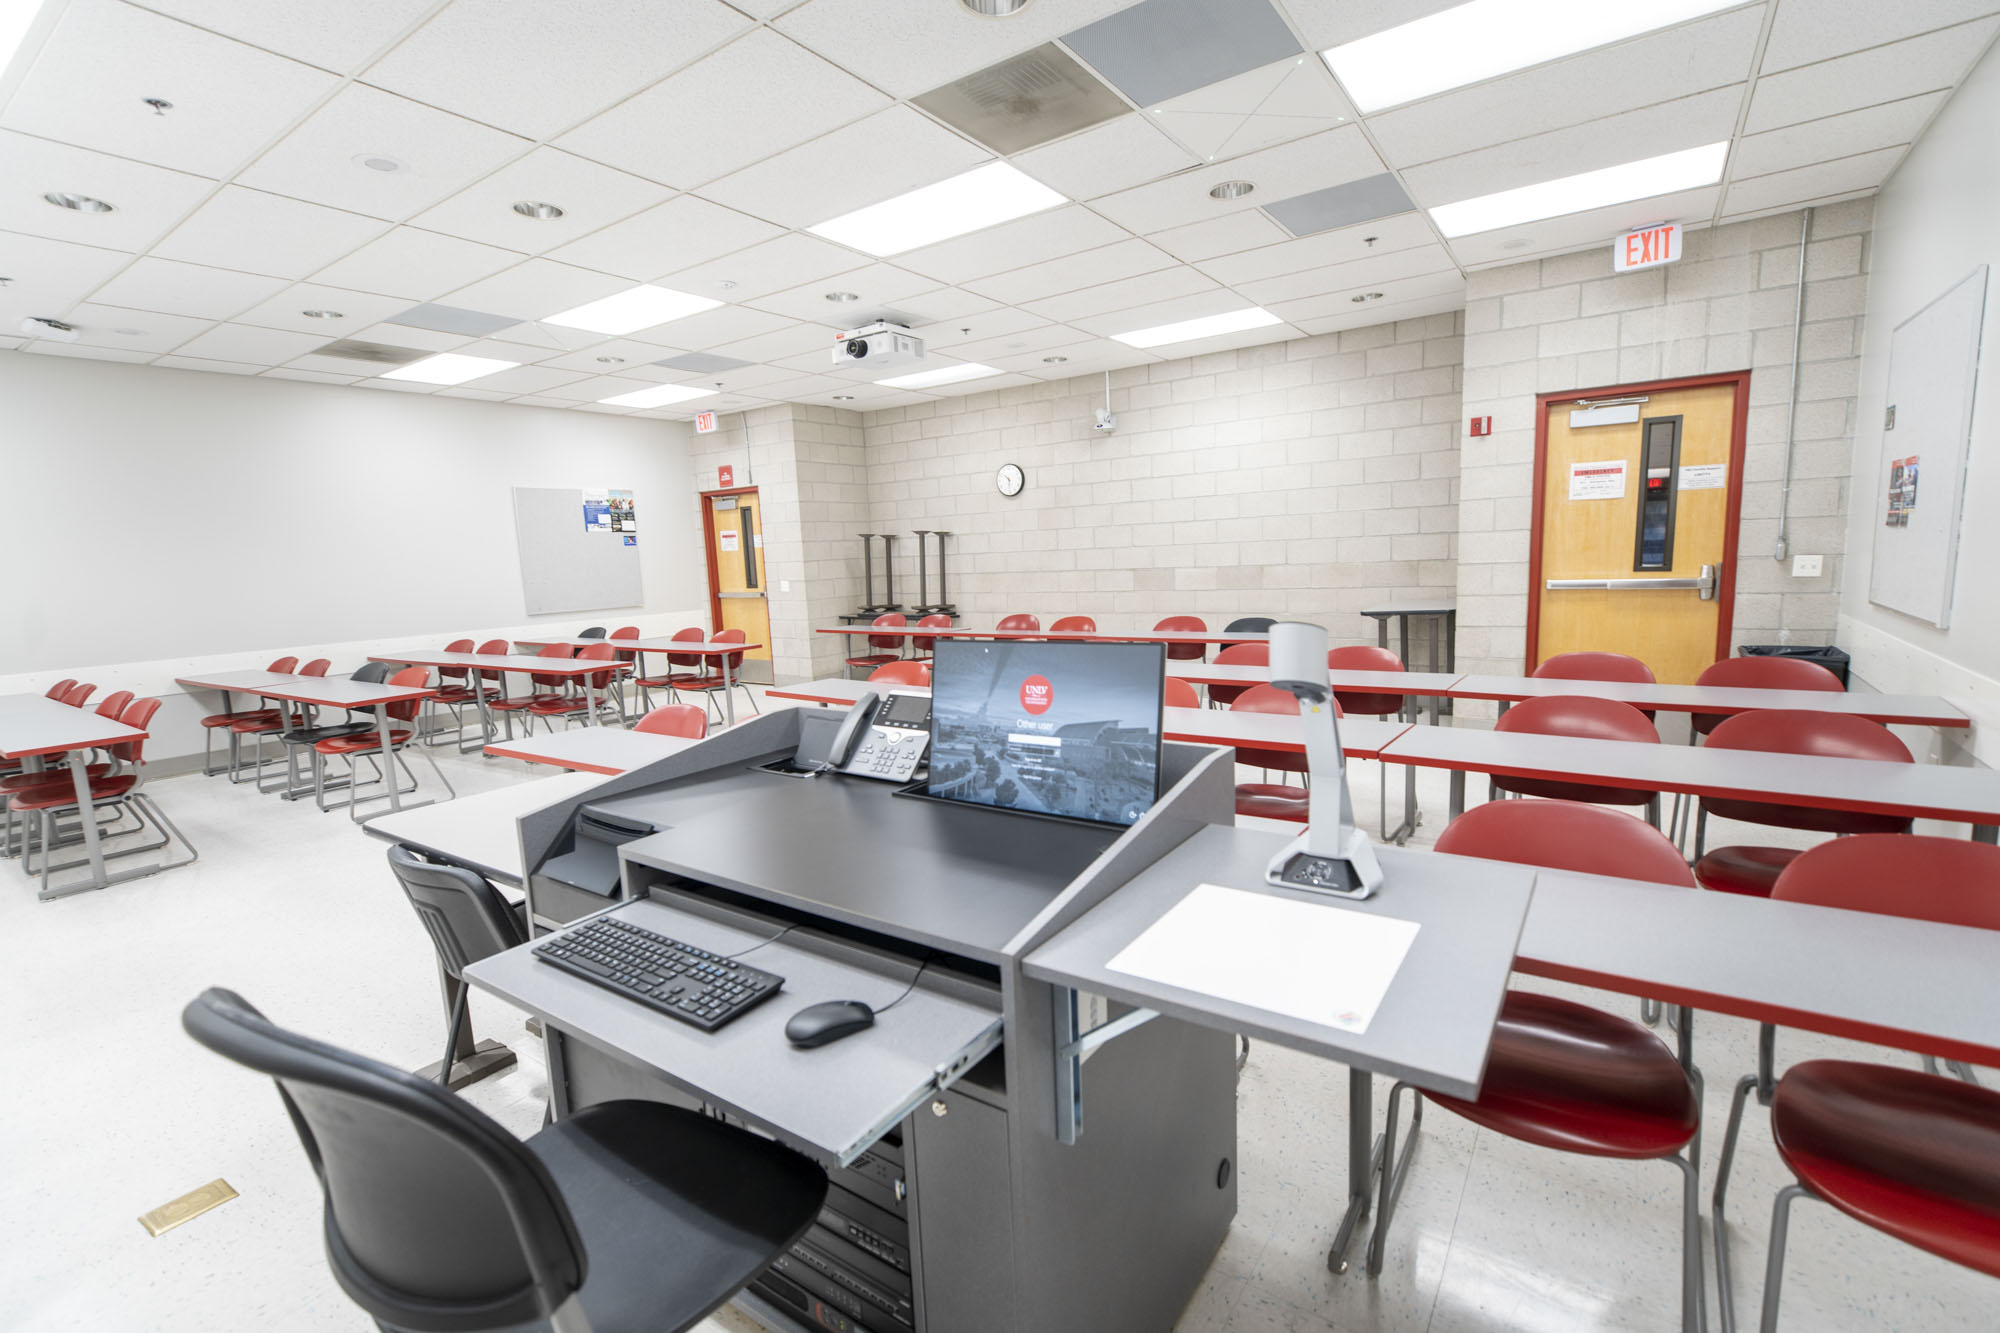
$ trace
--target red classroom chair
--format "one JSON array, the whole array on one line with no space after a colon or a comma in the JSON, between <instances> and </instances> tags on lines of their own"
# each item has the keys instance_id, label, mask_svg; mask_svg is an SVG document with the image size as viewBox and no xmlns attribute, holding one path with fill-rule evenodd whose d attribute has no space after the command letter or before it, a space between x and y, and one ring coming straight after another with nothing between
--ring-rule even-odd
<instances>
[{"instance_id":1,"label":"red classroom chair","mask_svg":"<svg viewBox=\"0 0 2000 1333\"><path fill-rule=\"evenodd\" d=\"M696 686L716 675L714 668L715 659L701 654L687 653L668 653L668 674L662 678L653 678L653 686L667 688L670 693L685 686ZM709 637L707 630L701 627L686 627L671 635L672 641L695 642L706 642ZM678 670L674 668L693 668L693 670ZM650 696L646 698L650 707Z\"/></svg>"},{"instance_id":2,"label":"red classroom chair","mask_svg":"<svg viewBox=\"0 0 2000 1333\"><path fill-rule=\"evenodd\" d=\"M1041 627L1038 617L1027 613L1015 613L1002 618L995 627L998 632L1030 632L1039 631Z\"/></svg>"},{"instance_id":3,"label":"red classroom chair","mask_svg":"<svg viewBox=\"0 0 2000 1333\"><path fill-rule=\"evenodd\" d=\"M718 665L716 674L690 678L674 677L676 690L695 690L703 693L708 704L713 705L714 694L724 688L724 678ZM736 652L727 654L730 688L742 689L754 712L760 712L754 695L743 681L741 675L744 653ZM744 630L731 628L717 632L710 643L747 643L747 635ZM699 660L712 661L717 659L700 656Z\"/></svg>"},{"instance_id":4,"label":"red classroom chair","mask_svg":"<svg viewBox=\"0 0 2000 1333\"><path fill-rule=\"evenodd\" d=\"M1224 647L1215 658L1216 665L1253 666L1269 667L1269 648L1266 642L1232 644ZM1208 699L1213 705L1230 707L1245 691L1255 687L1247 685L1210 683L1207 688Z\"/></svg>"},{"instance_id":5,"label":"red classroom chair","mask_svg":"<svg viewBox=\"0 0 2000 1333\"><path fill-rule=\"evenodd\" d=\"M239 747L239 734L229 731L233 724L242 720L260 717L275 718L279 712L276 708L261 707L204 716L199 724L205 729L203 775L214 776L226 771L234 778ZM214 768L212 761L211 739L216 731L230 732L230 744L226 768ZM290 674L296 669L297 657L282 657L270 663L264 670L273 674Z\"/></svg>"},{"instance_id":6,"label":"red classroom chair","mask_svg":"<svg viewBox=\"0 0 2000 1333\"><path fill-rule=\"evenodd\" d=\"M546 703L564 698L563 690L572 678L565 676L552 676L530 672L531 686L538 687L523 695L494 699L487 705L490 710L502 713L506 719L508 739L512 738L512 715L518 712L525 713L539 703ZM544 646L535 655L542 658L563 659L571 657L574 651L571 645L551 643ZM532 733L532 717L524 719L524 726Z\"/></svg>"},{"instance_id":7,"label":"red classroom chair","mask_svg":"<svg viewBox=\"0 0 2000 1333\"><path fill-rule=\"evenodd\" d=\"M315 764L315 800L322 812L343 807L350 809L350 819L361 823L353 814L364 800L387 799L387 793L372 797L359 796L357 757L369 757L386 783L397 783L396 770L399 766L411 779L410 792L416 790L417 780L406 759L396 760L397 753L407 754L407 744L414 733L412 729L390 726L390 764L387 771L382 771L379 730L374 729L317 740L312 749L323 758L344 757L348 762L348 800L329 806L326 802L325 763ZM397 672L385 683L393 687L421 687L429 682L429 668L412 666ZM413 722L424 699L420 697L388 704L385 709L391 722ZM424 756L450 797L456 793L429 754Z\"/></svg>"},{"instance_id":8,"label":"red classroom chair","mask_svg":"<svg viewBox=\"0 0 2000 1333\"><path fill-rule=\"evenodd\" d=\"M139 791L144 778L144 735L108 747L111 764L87 782L93 813L77 812L78 818L96 818L94 811L109 806L133 813L139 832L149 825L160 832L160 839L143 845L104 851L107 859L155 851L177 840L189 853L185 858L163 862L155 868L161 871L187 864L199 857L195 848L149 797ZM68 771L35 775L50 779L45 783L5 794L10 826L15 813L41 816L30 827L35 836L24 842L24 866L33 874L32 852L35 845L41 846L40 887L46 893L52 870L72 868L82 862L54 863L56 821L66 812L78 809L73 777ZM161 705L159 699L145 698L128 703L118 721L145 731Z\"/></svg>"},{"instance_id":9,"label":"red classroom chair","mask_svg":"<svg viewBox=\"0 0 2000 1333\"><path fill-rule=\"evenodd\" d=\"M932 667L928 661L901 660L890 662L876 668L867 678L868 682L929 687L932 682Z\"/></svg>"},{"instance_id":10,"label":"red classroom chair","mask_svg":"<svg viewBox=\"0 0 2000 1333\"><path fill-rule=\"evenodd\" d=\"M1794 1065L1773 1083L1772 1029L1765 1027L1757 1073L1737 1083L1713 1196L1713 1224L1725 1328L1731 1324L1724 1195L1745 1100L1752 1089L1771 1110L1771 1130L1781 1159L1796 1178L1776 1195L1764 1287L1762 1328L1776 1329L1791 1202L1802 1196L1818 1198L1858 1221L1930 1253L1991 1276L2000 1276L2000 1093L1931 1073L1847 1060L1817 1059ZM1790 861L1772 888L1773 899L2000 931L2000 848L1960 839L1894 834L1862 834L1814 846Z\"/></svg>"},{"instance_id":11,"label":"red classroom chair","mask_svg":"<svg viewBox=\"0 0 2000 1333\"><path fill-rule=\"evenodd\" d=\"M1695 682L1699 686L1801 690L1844 692L1845 688L1834 673L1818 663L1792 658L1768 656L1723 658L1702 671ZM1706 736L1728 715L1695 713L1691 715L1692 737Z\"/></svg>"},{"instance_id":12,"label":"red classroom chair","mask_svg":"<svg viewBox=\"0 0 2000 1333\"><path fill-rule=\"evenodd\" d=\"M66 692L78 682L73 678L65 678L52 685L45 693L45 697L59 701Z\"/></svg>"},{"instance_id":13,"label":"red classroom chair","mask_svg":"<svg viewBox=\"0 0 2000 1333\"><path fill-rule=\"evenodd\" d=\"M1200 708L1202 704L1198 692L1190 682L1174 677L1167 677L1164 681L1164 707Z\"/></svg>"},{"instance_id":14,"label":"red classroom chair","mask_svg":"<svg viewBox=\"0 0 2000 1333\"><path fill-rule=\"evenodd\" d=\"M867 639L867 647L874 651L846 658L845 662L851 673L853 668L871 668L898 660L904 643L903 635L870 635ZM907 626L907 618L901 613L885 613L875 617L871 623L875 627L900 628Z\"/></svg>"},{"instance_id":15,"label":"red classroom chair","mask_svg":"<svg viewBox=\"0 0 2000 1333\"><path fill-rule=\"evenodd\" d=\"M1203 618L1191 615L1172 615L1158 621L1153 628L1156 632L1183 632L1206 633L1207 627ZM1167 659L1172 660L1200 661L1206 659L1206 645L1198 643L1173 643L1167 645Z\"/></svg>"},{"instance_id":16,"label":"red classroom chair","mask_svg":"<svg viewBox=\"0 0 2000 1333\"><path fill-rule=\"evenodd\" d=\"M1645 1027L1589 1006L1545 994L1508 990L1504 996L1479 1095L1470 1101L1419 1090L1410 1133L1418 1132L1423 1101L1432 1101L1485 1128L1525 1143L1602 1158L1671 1161L1683 1174L1682 1241L1682 1326L1690 1332L1699 1326L1703 1296L1697 1173L1691 1148L1700 1127L1700 1079L1684 1064L1690 1038L1684 1025L1681 1059ZM1654 882L1668 889L1693 889L1693 879L1679 852L1661 832L1622 812L1563 801L1496 802L1472 808L1446 827L1435 848L1440 853ZM1400 1175L1395 1144L1399 1095L1412 1085L1399 1082L1391 1089L1386 1120L1377 1224L1369 1246L1368 1272L1379 1274Z\"/></svg>"},{"instance_id":17,"label":"red classroom chair","mask_svg":"<svg viewBox=\"0 0 2000 1333\"><path fill-rule=\"evenodd\" d=\"M44 769L34 772L16 772L0 779L0 800L10 793L44 785L53 781L69 784L73 781L68 765L72 751L43 755ZM120 690L105 696L94 710L97 715L119 722L134 696L130 690ZM105 761L87 764L86 776L93 779L109 774L113 765ZM11 827L4 845L13 846Z\"/></svg>"},{"instance_id":18,"label":"red classroom chair","mask_svg":"<svg viewBox=\"0 0 2000 1333\"><path fill-rule=\"evenodd\" d=\"M1611 652L1578 651L1559 654L1541 661L1530 674L1533 678L1551 678L1652 684L1657 682L1654 674L1644 662L1632 656Z\"/></svg>"},{"instance_id":19,"label":"red classroom chair","mask_svg":"<svg viewBox=\"0 0 2000 1333\"><path fill-rule=\"evenodd\" d=\"M929 658L934 655L936 638L927 636L918 636L911 639L912 654L918 658ZM953 620L952 616L941 614L931 614L923 617L916 622L918 628L950 628Z\"/></svg>"},{"instance_id":20,"label":"red classroom chair","mask_svg":"<svg viewBox=\"0 0 2000 1333\"><path fill-rule=\"evenodd\" d=\"M1309 792L1305 787L1270 783L1241 783L1236 786L1236 814L1306 823L1309 816ZM1229 708L1233 712L1298 715L1300 706L1295 696L1270 684L1242 687ZM1261 769L1303 774L1309 770L1305 753L1238 745L1235 762ZM1340 708L1335 704L1335 717L1340 716Z\"/></svg>"},{"instance_id":21,"label":"red classroom chair","mask_svg":"<svg viewBox=\"0 0 2000 1333\"><path fill-rule=\"evenodd\" d=\"M1518 702L1496 721L1495 731L1658 744L1657 729L1640 710L1625 703L1588 696L1547 696ZM1659 828L1660 793L1577 782L1495 775L1490 781L1492 791L1593 804L1646 806L1648 823Z\"/></svg>"},{"instance_id":22,"label":"red classroom chair","mask_svg":"<svg viewBox=\"0 0 2000 1333\"><path fill-rule=\"evenodd\" d=\"M543 718L545 726L553 727L553 719L560 717L572 719L590 714L593 697L598 708L610 701L610 691L617 669L613 667L589 675L575 682L576 690L550 699L542 699L530 704L526 711L530 716ZM615 662L615 650L608 641L584 645L574 653L574 660Z\"/></svg>"},{"instance_id":23,"label":"red classroom chair","mask_svg":"<svg viewBox=\"0 0 2000 1333\"><path fill-rule=\"evenodd\" d=\"M1051 631L1095 633L1097 629L1096 623L1092 617L1085 615L1073 615L1059 618L1050 627Z\"/></svg>"},{"instance_id":24,"label":"red classroom chair","mask_svg":"<svg viewBox=\"0 0 2000 1333\"><path fill-rule=\"evenodd\" d=\"M687 704L668 704L651 710L635 724L634 731L694 739L703 739L706 733L707 719L703 710Z\"/></svg>"},{"instance_id":25,"label":"red classroom chair","mask_svg":"<svg viewBox=\"0 0 2000 1333\"><path fill-rule=\"evenodd\" d=\"M84 707L95 690L94 683L79 682L71 687L57 702L79 709Z\"/></svg>"}]
</instances>

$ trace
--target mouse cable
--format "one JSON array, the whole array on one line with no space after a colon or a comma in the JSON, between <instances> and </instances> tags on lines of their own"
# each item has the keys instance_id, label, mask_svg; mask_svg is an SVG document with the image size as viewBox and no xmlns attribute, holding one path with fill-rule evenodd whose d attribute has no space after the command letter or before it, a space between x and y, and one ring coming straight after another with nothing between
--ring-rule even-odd
<instances>
[{"instance_id":1,"label":"mouse cable","mask_svg":"<svg viewBox=\"0 0 2000 1333\"><path fill-rule=\"evenodd\" d=\"M936 955L933 950L928 952L922 964L901 993L888 1004L874 1009L874 1014L878 1016L899 1004L908 997Z\"/></svg>"},{"instance_id":2,"label":"mouse cable","mask_svg":"<svg viewBox=\"0 0 2000 1333\"><path fill-rule=\"evenodd\" d=\"M750 946L731 954L717 956L726 961L736 959L774 943L799 927L799 923L795 923L782 929L777 933Z\"/></svg>"}]
</instances>

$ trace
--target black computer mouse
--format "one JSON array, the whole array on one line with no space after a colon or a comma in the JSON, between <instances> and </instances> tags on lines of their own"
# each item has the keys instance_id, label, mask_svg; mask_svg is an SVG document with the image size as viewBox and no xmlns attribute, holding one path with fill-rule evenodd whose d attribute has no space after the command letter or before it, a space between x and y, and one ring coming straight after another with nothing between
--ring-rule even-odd
<instances>
[{"instance_id":1,"label":"black computer mouse","mask_svg":"<svg viewBox=\"0 0 2000 1333\"><path fill-rule=\"evenodd\" d=\"M809 1006L795 1013L787 1022L785 1032L790 1043L799 1048L813 1048L835 1041L872 1026L875 1018L874 1012L867 1004L857 1001L842 1000L823 1002Z\"/></svg>"}]
</instances>

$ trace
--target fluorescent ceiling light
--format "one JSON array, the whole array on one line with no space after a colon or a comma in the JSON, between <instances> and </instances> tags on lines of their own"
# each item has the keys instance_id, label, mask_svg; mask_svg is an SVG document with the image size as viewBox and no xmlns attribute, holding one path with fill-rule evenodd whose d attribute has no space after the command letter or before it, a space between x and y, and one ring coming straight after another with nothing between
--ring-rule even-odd
<instances>
[{"instance_id":1,"label":"fluorescent ceiling light","mask_svg":"<svg viewBox=\"0 0 2000 1333\"><path fill-rule=\"evenodd\" d=\"M896 388L921 389L1003 374L1000 369L977 363L959 363L941 368L875 381L879 385Z\"/></svg>"},{"instance_id":2,"label":"fluorescent ceiling light","mask_svg":"<svg viewBox=\"0 0 2000 1333\"><path fill-rule=\"evenodd\" d=\"M544 318L539 322L582 329L614 336L621 336L719 307L724 302L652 285L639 285L624 292Z\"/></svg>"},{"instance_id":3,"label":"fluorescent ceiling light","mask_svg":"<svg viewBox=\"0 0 2000 1333\"><path fill-rule=\"evenodd\" d=\"M1445 237L1451 238L1705 186L1720 181L1730 144L1726 141L1434 207L1428 211Z\"/></svg>"},{"instance_id":4,"label":"fluorescent ceiling light","mask_svg":"<svg viewBox=\"0 0 2000 1333\"><path fill-rule=\"evenodd\" d=\"M440 353L385 372L379 377L448 386L452 386L518 366L520 362L452 353Z\"/></svg>"},{"instance_id":5,"label":"fluorescent ceiling light","mask_svg":"<svg viewBox=\"0 0 2000 1333\"><path fill-rule=\"evenodd\" d=\"M855 211L808 228L813 234L877 256L888 256L1039 212L1069 201L1065 197L1004 162L997 161L968 172Z\"/></svg>"},{"instance_id":6,"label":"fluorescent ceiling light","mask_svg":"<svg viewBox=\"0 0 2000 1333\"><path fill-rule=\"evenodd\" d=\"M624 406L639 408L653 408L714 395L718 391L671 384L632 391L598 401L603 405Z\"/></svg>"},{"instance_id":7,"label":"fluorescent ceiling light","mask_svg":"<svg viewBox=\"0 0 2000 1333\"><path fill-rule=\"evenodd\" d=\"M21 47L43 6L41 0L0 0L0 76L4 74Z\"/></svg>"},{"instance_id":8,"label":"fluorescent ceiling light","mask_svg":"<svg viewBox=\"0 0 2000 1333\"><path fill-rule=\"evenodd\" d=\"M1743 0L1649 0L1642 4L1621 4L1603 0L1472 0L1468 3L1322 51L1322 56L1359 110L1369 113L1662 28L1739 4Z\"/></svg>"},{"instance_id":9,"label":"fluorescent ceiling light","mask_svg":"<svg viewBox=\"0 0 2000 1333\"><path fill-rule=\"evenodd\" d=\"M1116 340L1137 348L1145 348L1274 325L1282 322L1278 317L1259 307L1251 308L1123 333L1110 335Z\"/></svg>"}]
</instances>

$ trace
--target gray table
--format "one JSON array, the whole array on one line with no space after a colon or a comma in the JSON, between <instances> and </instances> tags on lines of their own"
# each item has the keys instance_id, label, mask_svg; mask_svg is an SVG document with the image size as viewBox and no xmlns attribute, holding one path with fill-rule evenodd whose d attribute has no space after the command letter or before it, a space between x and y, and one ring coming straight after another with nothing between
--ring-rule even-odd
<instances>
[{"instance_id":1,"label":"gray table","mask_svg":"<svg viewBox=\"0 0 2000 1333\"><path fill-rule=\"evenodd\" d=\"M486 745L485 754L604 775L616 775L673 754L699 743L694 739L612 728L592 727Z\"/></svg>"},{"instance_id":2,"label":"gray table","mask_svg":"<svg viewBox=\"0 0 2000 1333\"><path fill-rule=\"evenodd\" d=\"M1390 620L1397 621L1398 654L1406 667L1411 666L1410 629L1411 620L1425 620L1433 625L1433 634L1425 668L1431 672L1455 673L1456 605L1451 599L1401 599L1364 608L1360 614L1377 622L1378 647L1388 648ZM1445 712L1451 711L1447 699L1443 705Z\"/></svg>"},{"instance_id":3,"label":"gray table","mask_svg":"<svg viewBox=\"0 0 2000 1333\"><path fill-rule=\"evenodd\" d=\"M1962 728L1972 725L1969 716L1946 700L1932 696L1624 682L1466 674L1449 690L1452 698L1499 700L1503 713L1509 703L1545 696L1585 696L1616 700L1644 710L1724 715L1774 709L1821 712L1857 716L1882 723Z\"/></svg>"},{"instance_id":4,"label":"gray table","mask_svg":"<svg viewBox=\"0 0 2000 1333\"><path fill-rule=\"evenodd\" d=\"M108 876L92 802L87 767L89 749L147 737L148 732L100 715L93 710L72 707L41 695L23 694L0 697L0 757L21 760L26 771L41 771L50 759L66 755L91 874L88 880L68 885L51 885L37 894L44 901L157 872L159 865L150 865ZM42 856L51 857L55 848L45 845Z\"/></svg>"},{"instance_id":5,"label":"gray table","mask_svg":"<svg viewBox=\"0 0 2000 1333\"><path fill-rule=\"evenodd\" d=\"M371 656L369 661L440 668L466 669L485 734L490 739L494 730L492 714L478 672L499 673L503 695L509 674L537 674L565 678L584 687L587 706L586 713L592 725L598 725L597 696L589 680L593 675L624 670L624 664L614 660L578 660L571 658L546 658L528 655L464 653L412 650ZM512 739L511 711L506 711L507 736Z\"/></svg>"},{"instance_id":6,"label":"gray table","mask_svg":"<svg viewBox=\"0 0 2000 1333\"><path fill-rule=\"evenodd\" d=\"M376 817L363 826L369 835L390 843L406 843L429 856L471 868L489 879L518 889L524 879L517 823L521 816L573 798L604 782L603 776L595 773L557 773L449 802Z\"/></svg>"}]
</instances>

